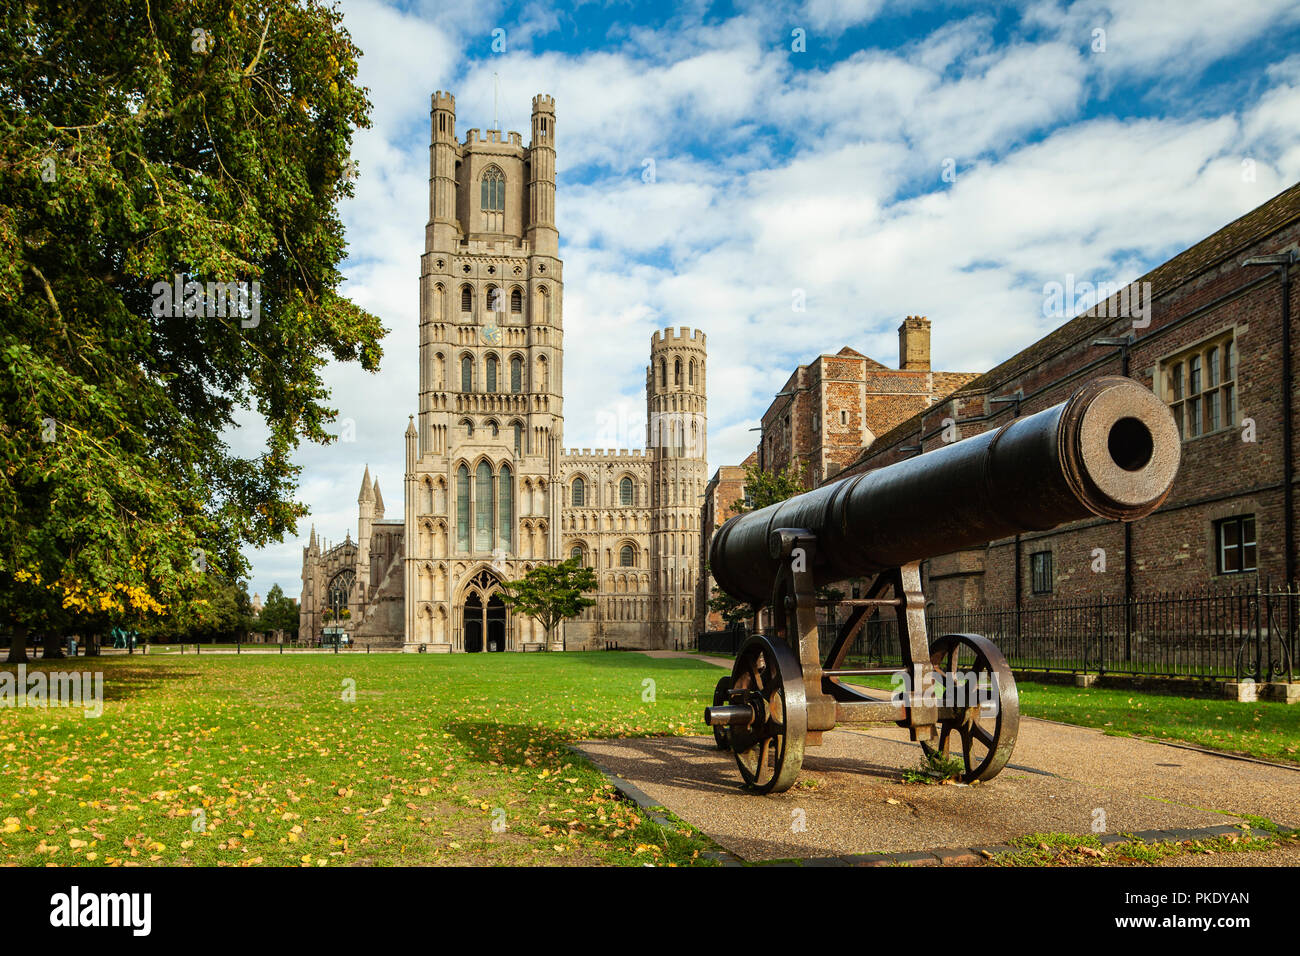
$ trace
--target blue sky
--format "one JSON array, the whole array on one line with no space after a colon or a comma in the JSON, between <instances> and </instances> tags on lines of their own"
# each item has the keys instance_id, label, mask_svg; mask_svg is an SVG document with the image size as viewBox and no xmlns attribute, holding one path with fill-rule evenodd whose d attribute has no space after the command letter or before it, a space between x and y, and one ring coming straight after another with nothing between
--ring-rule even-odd
<instances>
[{"instance_id":1,"label":"blue sky","mask_svg":"<svg viewBox=\"0 0 1300 956\"><path fill-rule=\"evenodd\" d=\"M644 418L643 382L650 335L660 327L688 325L709 335L709 468L740 461L754 445L750 427L796 365L847 344L889 365L897 364L896 327L908 313L930 316L936 369L983 372L1061 324L1043 314L1044 284L1075 278L1127 282L1300 179L1300 5L1291 0L1100 0L939 4L866 0L709 4L392 3L344 0L345 23L363 52L360 81L371 90L373 126L355 137L356 196L342 208L350 248L345 291L391 328L378 376L335 364L325 377L352 441L300 448L301 497L312 510L297 539L252 553L252 590L264 595L273 583L298 596L301 555L311 524L331 542L356 533L356 495L365 463L379 480L391 518L401 516L404 427L416 404L419 258L427 209L429 95L439 88L457 95L457 133L492 127L495 88L500 127L528 135L531 96L543 91L557 98L557 216L565 275L565 444L570 447L641 447ZM265 430L250 416L229 440L241 452L256 454Z\"/></svg>"}]
</instances>

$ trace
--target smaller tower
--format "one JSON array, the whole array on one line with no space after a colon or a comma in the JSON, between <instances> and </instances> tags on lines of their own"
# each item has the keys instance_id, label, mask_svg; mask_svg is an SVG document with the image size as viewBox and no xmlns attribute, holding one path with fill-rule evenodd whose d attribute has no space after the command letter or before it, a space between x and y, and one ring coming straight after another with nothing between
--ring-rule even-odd
<instances>
[{"instance_id":1,"label":"smaller tower","mask_svg":"<svg viewBox=\"0 0 1300 956\"><path fill-rule=\"evenodd\" d=\"M662 647L673 646L674 640L689 640L694 610L694 588L698 572L700 503L707 476L706 337L703 332L683 327L654 333L646 382L647 410L647 453L650 463L652 601L650 611L651 638Z\"/></svg>"},{"instance_id":2,"label":"smaller tower","mask_svg":"<svg viewBox=\"0 0 1300 956\"><path fill-rule=\"evenodd\" d=\"M302 580L302 589L299 602L300 615L299 632L301 639L308 640L315 636L315 624L319 610L318 606L317 581L319 570L320 549L313 522L311 528L309 543L304 549Z\"/></svg>"},{"instance_id":3,"label":"smaller tower","mask_svg":"<svg viewBox=\"0 0 1300 956\"><path fill-rule=\"evenodd\" d=\"M532 99L531 141L528 153L528 226L526 236L534 254L554 257L558 256L558 234L555 223L555 117L554 98L545 94L538 94Z\"/></svg>"},{"instance_id":4,"label":"smaller tower","mask_svg":"<svg viewBox=\"0 0 1300 956\"><path fill-rule=\"evenodd\" d=\"M430 194L429 229L431 234L425 238L430 244L426 248L451 248L452 242L461 232L456 209L456 167L459 151L455 130L455 98L450 92L436 91L431 99Z\"/></svg>"},{"instance_id":5,"label":"smaller tower","mask_svg":"<svg viewBox=\"0 0 1300 956\"><path fill-rule=\"evenodd\" d=\"M357 564L355 582L357 607L352 610L355 619L369 594L370 584L370 547L372 522L374 517L375 494L367 464L358 498L359 514L359 539L357 545Z\"/></svg>"}]
</instances>

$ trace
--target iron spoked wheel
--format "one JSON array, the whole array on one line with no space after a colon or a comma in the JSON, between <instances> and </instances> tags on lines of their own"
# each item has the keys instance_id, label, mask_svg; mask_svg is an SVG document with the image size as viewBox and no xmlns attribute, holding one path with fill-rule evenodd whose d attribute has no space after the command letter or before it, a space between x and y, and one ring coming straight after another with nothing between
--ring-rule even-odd
<instances>
[{"instance_id":1,"label":"iron spoked wheel","mask_svg":"<svg viewBox=\"0 0 1300 956\"><path fill-rule=\"evenodd\" d=\"M748 725L732 725L728 730L728 740L745 783L750 789L763 794L786 791L795 782L803 761L807 723L807 705L800 665L785 643L760 635L749 637L738 654L730 682L729 700L732 705L750 706L755 716Z\"/></svg>"},{"instance_id":2,"label":"iron spoked wheel","mask_svg":"<svg viewBox=\"0 0 1300 956\"><path fill-rule=\"evenodd\" d=\"M722 676L716 684L713 696L713 703L715 707L729 704L728 692L731 690L732 678ZM727 751L731 749L728 737L729 728L725 726L713 726L713 732L716 746L719 751Z\"/></svg>"},{"instance_id":3,"label":"iron spoked wheel","mask_svg":"<svg viewBox=\"0 0 1300 956\"><path fill-rule=\"evenodd\" d=\"M943 682L944 698L939 705L963 707L960 716L940 720L937 751L946 756L959 756L966 768L961 780L968 782L990 780L1000 772L1009 760L1017 738L1019 715L1018 694L1010 668L997 646L983 636L970 634L953 634L941 637L931 645L931 662ZM937 750L928 743L921 743L928 757Z\"/></svg>"}]
</instances>

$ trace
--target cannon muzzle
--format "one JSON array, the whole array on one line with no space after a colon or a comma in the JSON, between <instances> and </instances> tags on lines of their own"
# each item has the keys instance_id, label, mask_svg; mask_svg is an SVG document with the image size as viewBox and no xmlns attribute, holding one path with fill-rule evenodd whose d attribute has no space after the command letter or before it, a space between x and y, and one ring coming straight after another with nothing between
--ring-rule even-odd
<instances>
[{"instance_id":1,"label":"cannon muzzle","mask_svg":"<svg viewBox=\"0 0 1300 956\"><path fill-rule=\"evenodd\" d=\"M1067 401L993 430L860 475L854 476L727 521L712 539L709 569L721 589L760 608L770 600L781 557L772 544L772 533L780 528L805 529L818 536L812 567L819 585L864 576L922 559L1094 516L1131 522L1152 512L1170 492L1180 461L1181 441L1170 409L1141 384L1124 377L1102 377L1083 385Z\"/></svg>"}]
</instances>

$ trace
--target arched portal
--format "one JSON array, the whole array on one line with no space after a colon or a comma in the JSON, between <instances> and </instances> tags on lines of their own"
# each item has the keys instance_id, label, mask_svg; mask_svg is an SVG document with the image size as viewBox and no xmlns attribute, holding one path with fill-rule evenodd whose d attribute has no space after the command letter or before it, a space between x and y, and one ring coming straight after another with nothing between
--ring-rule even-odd
<instances>
[{"instance_id":1,"label":"arched portal","mask_svg":"<svg viewBox=\"0 0 1300 956\"><path fill-rule=\"evenodd\" d=\"M462 648L466 653L489 652L501 652L512 649L508 609L502 597L501 579L490 569L483 567L478 570L463 588L460 606Z\"/></svg>"}]
</instances>

